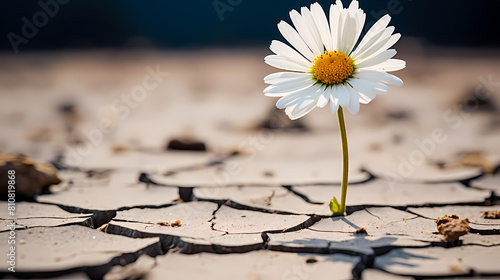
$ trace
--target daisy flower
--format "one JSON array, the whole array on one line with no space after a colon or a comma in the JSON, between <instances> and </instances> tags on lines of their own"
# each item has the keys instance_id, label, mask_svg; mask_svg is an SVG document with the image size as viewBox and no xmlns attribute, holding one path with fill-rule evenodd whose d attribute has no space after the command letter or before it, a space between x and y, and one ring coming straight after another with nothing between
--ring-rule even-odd
<instances>
[{"instance_id":1,"label":"daisy flower","mask_svg":"<svg viewBox=\"0 0 500 280\"><path fill-rule=\"evenodd\" d=\"M344 107L353 114L359 113L360 103L367 104L379 94L388 93L388 84L401 86L403 82L397 77L387 73L405 68L405 61L393 58L397 51L390 49L400 38L401 34L393 34L395 27L388 27L390 16L386 15L379 19L367 32L358 44L358 40L364 27L366 15L359 5L357 0L353 0L348 8L344 8L341 1L337 0L335 4L330 6L329 21L324 11L318 3L312 4L310 8L302 7L300 13L292 9L290 16L294 27L283 21L278 24L278 28L285 39L290 43L291 47L279 41L273 41L270 48L275 54L266 57L265 62L274 67L293 72L279 72L265 76L265 82L271 85L264 90L265 96L280 97L276 104L279 109L286 108L285 112L292 120L300 118L312 111L316 107L325 107L329 102L331 113L337 113L342 142L343 170L341 203L334 196L330 201L330 209L333 215L345 215L345 205L348 181L348 151L347 136L343 112Z\"/></svg>"},{"instance_id":2,"label":"daisy flower","mask_svg":"<svg viewBox=\"0 0 500 280\"><path fill-rule=\"evenodd\" d=\"M280 109L286 108L285 112L292 120L300 118L312 111L316 107L325 107L329 102L331 112L336 114L341 106L354 114L360 110L360 103L367 104L379 94L387 94L389 84L400 86L404 83L397 77L387 73L405 68L405 61L393 58L397 51L390 49L400 38L401 34L393 34L395 28L388 25L391 18L387 15L383 16L369 29L364 37L357 43L364 26L366 15L359 5L357 0L353 0L348 8L344 8L341 1L337 0L335 5L331 4L328 18L321 6L317 3L312 4L310 8L302 7L300 13L294 9L289 14L294 27L282 20L278 25L278 29L291 46L279 41L273 41L269 49L276 54L265 57L265 62L273 67L294 72L280 72L271 74L265 77L265 82L270 85L264 91L266 96L281 97L275 105Z\"/></svg>"}]
</instances>

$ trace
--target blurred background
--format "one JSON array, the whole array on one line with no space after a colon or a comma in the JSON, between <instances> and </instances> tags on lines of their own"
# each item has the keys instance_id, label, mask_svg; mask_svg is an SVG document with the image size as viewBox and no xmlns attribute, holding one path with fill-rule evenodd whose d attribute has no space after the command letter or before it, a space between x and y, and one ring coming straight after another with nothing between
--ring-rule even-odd
<instances>
[{"instance_id":1,"label":"blurred background","mask_svg":"<svg viewBox=\"0 0 500 280\"><path fill-rule=\"evenodd\" d=\"M0 151L21 152L40 160L89 167L116 168L133 161L129 168L147 169L150 162L145 155L170 150L200 150L218 154L231 153L262 129L272 129L279 145L291 148L298 158L333 157L340 162L338 129L335 117L327 110L314 110L311 114L296 122L289 122L283 113L274 109L275 99L262 96L263 78L276 70L266 65L263 60L272 39L283 40L275 25L281 20L289 21L288 11L310 5L310 1L215 0L201 1L101 1L42 0L38 1L7 1L0 12L0 52ZM478 153L489 159L491 169L497 167L500 160L498 148L499 129L500 38L497 34L500 19L497 15L500 2L491 0L475 1L359 0L367 15L366 26L370 26L385 13L392 16L391 24L404 36L395 47L399 58L407 61L407 69L394 73L405 81L404 87L392 87L388 95L378 97L369 105L362 106L359 115L347 117L353 157L362 167L378 160L383 152L389 154L396 169L401 157L408 158L418 146L414 139L427 139L435 129L443 129L447 140L425 156L425 164L431 166L455 166L464 154ZM260 144L250 147L271 155L273 146ZM331 1L319 1L325 9Z\"/></svg>"}]
</instances>

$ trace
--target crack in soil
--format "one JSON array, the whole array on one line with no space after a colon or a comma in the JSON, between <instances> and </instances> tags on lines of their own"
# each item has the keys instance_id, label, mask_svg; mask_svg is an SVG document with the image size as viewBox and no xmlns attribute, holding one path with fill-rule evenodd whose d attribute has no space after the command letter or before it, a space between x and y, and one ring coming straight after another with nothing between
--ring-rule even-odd
<instances>
[{"instance_id":1,"label":"crack in soil","mask_svg":"<svg viewBox=\"0 0 500 280\"><path fill-rule=\"evenodd\" d=\"M324 203L318 202L314 202L311 200L305 195L293 189L293 186L289 185L283 185L282 187L286 189L290 192L299 197L309 204L321 205Z\"/></svg>"},{"instance_id":2,"label":"crack in soil","mask_svg":"<svg viewBox=\"0 0 500 280\"><path fill-rule=\"evenodd\" d=\"M215 228L216 213L221 209L222 205L223 204L218 204L218 207L214 210L212 214L212 218L207 222L209 222L211 223L210 228L214 231L218 232L222 232L226 234L230 233L229 232L215 229L214 226Z\"/></svg>"}]
</instances>

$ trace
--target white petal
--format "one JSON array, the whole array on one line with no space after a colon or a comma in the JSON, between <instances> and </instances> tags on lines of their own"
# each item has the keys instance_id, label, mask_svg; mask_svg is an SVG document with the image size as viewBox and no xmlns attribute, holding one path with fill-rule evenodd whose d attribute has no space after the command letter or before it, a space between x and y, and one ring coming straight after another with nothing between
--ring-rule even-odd
<instances>
[{"instance_id":1,"label":"white petal","mask_svg":"<svg viewBox=\"0 0 500 280\"><path fill-rule=\"evenodd\" d=\"M376 42L376 40L370 40L375 36L379 35L378 36L382 35L385 29L390 21L391 17L389 15L385 15L381 18L370 28L361 41L358 46L357 49L361 49L365 46L368 45L368 47L372 44Z\"/></svg>"},{"instance_id":2,"label":"white petal","mask_svg":"<svg viewBox=\"0 0 500 280\"><path fill-rule=\"evenodd\" d=\"M356 35L355 42L357 42L362 32L365 22L366 18L366 14L362 11L364 10L359 9L356 16L357 26L357 30Z\"/></svg>"},{"instance_id":3,"label":"white petal","mask_svg":"<svg viewBox=\"0 0 500 280\"><path fill-rule=\"evenodd\" d=\"M298 51L304 56L311 61L315 58L315 56L303 40L298 33L292 26L287 23L283 21L282 21L278 24L278 28L280 32L287 41Z\"/></svg>"},{"instance_id":4,"label":"white petal","mask_svg":"<svg viewBox=\"0 0 500 280\"><path fill-rule=\"evenodd\" d=\"M343 24L343 26L342 35L340 43L339 52L343 52L347 55L349 55L355 44L357 25L357 23L355 18L348 15Z\"/></svg>"},{"instance_id":5,"label":"white petal","mask_svg":"<svg viewBox=\"0 0 500 280\"><path fill-rule=\"evenodd\" d=\"M391 34L393 33L394 29L394 27L389 27L384 30L379 38L374 42L369 42L356 56L358 63L360 63L388 49L388 47L385 47L391 38Z\"/></svg>"},{"instance_id":6,"label":"white petal","mask_svg":"<svg viewBox=\"0 0 500 280\"><path fill-rule=\"evenodd\" d=\"M365 37L362 41L363 44L360 43L356 49L351 55L353 57L357 59L360 55L364 53L379 41L384 39L390 36L394 30L394 27L390 27L381 30L377 33L372 36L369 40L363 40L367 37Z\"/></svg>"},{"instance_id":7,"label":"white petal","mask_svg":"<svg viewBox=\"0 0 500 280\"><path fill-rule=\"evenodd\" d=\"M376 51L373 53L369 54L367 53L366 55L371 57L375 56L391 47L401 38L401 34L397 33L397 34L392 35L383 46L380 47L378 51Z\"/></svg>"},{"instance_id":8,"label":"white petal","mask_svg":"<svg viewBox=\"0 0 500 280\"><path fill-rule=\"evenodd\" d=\"M270 55L265 57L265 62L270 65L277 68L287 70L304 72L308 72L310 70L309 69L295 62L291 61L287 58L276 55Z\"/></svg>"},{"instance_id":9,"label":"white petal","mask_svg":"<svg viewBox=\"0 0 500 280\"><path fill-rule=\"evenodd\" d=\"M296 106L297 105L292 105L292 106L285 108L285 111L286 115L289 115L293 110Z\"/></svg>"},{"instance_id":10,"label":"white petal","mask_svg":"<svg viewBox=\"0 0 500 280\"><path fill-rule=\"evenodd\" d=\"M320 7L319 3L315 3L311 5L311 11L315 22L317 26L323 43L325 47L328 51L334 51L329 24L325 13L321 6Z\"/></svg>"},{"instance_id":11,"label":"white petal","mask_svg":"<svg viewBox=\"0 0 500 280\"><path fill-rule=\"evenodd\" d=\"M337 113L339 105L338 93L339 91L339 86L334 86L330 88L330 109L332 113L333 114Z\"/></svg>"},{"instance_id":12,"label":"white petal","mask_svg":"<svg viewBox=\"0 0 500 280\"><path fill-rule=\"evenodd\" d=\"M359 8L359 4L357 0L352 0L348 8L350 14L354 15Z\"/></svg>"},{"instance_id":13,"label":"white petal","mask_svg":"<svg viewBox=\"0 0 500 280\"><path fill-rule=\"evenodd\" d=\"M348 105L349 104L350 94L348 90L347 91L348 84L347 86L343 84L341 85L337 85L338 91L338 101L340 106L344 107Z\"/></svg>"},{"instance_id":14,"label":"white petal","mask_svg":"<svg viewBox=\"0 0 500 280\"><path fill-rule=\"evenodd\" d=\"M366 15L363 10L359 8L359 3L356 1L352 1L348 9L348 13L349 17L354 18L354 19L356 23L356 28L354 32L354 38L353 36L352 46L347 50L346 54L350 54L357 42L362 31L365 22L366 16Z\"/></svg>"},{"instance_id":15,"label":"white petal","mask_svg":"<svg viewBox=\"0 0 500 280\"><path fill-rule=\"evenodd\" d=\"M264 79L265 83L270 84L275 84L283 82L292 81L297 81L301 80L303 81L310 80L313 76L309 73L295 72L276 72L278 73L274 73L267 75Z\"/></svg>"},{"instance_id":16,"label":"white petal","mask_svg":"<svg viewBox=\"0 0 500 280\"><path fill-rule=\"evenodd\" d=\"M377 82L363 81L366 83L373 83L372 88L372 92L379 95L383 95L387 93L389 91L389 87L386 85L382 83Z\"/></svg>"},{"instance_id":17,"label":"white petal","mask_svg":"<svg viewBox=\"0 0 500 280\"><path fill-rule=\"evenodd\" d=\"M386 14L379 19L367 32L364 38L363 39L369 40L370 38L381 30L385 29L388 25L391 19L390 15Z\"/></svg>"},{"instance_id":18,"label":"white petal","mask_svg":"<svg viewBox=\"0 0 500 280\"><path fill-rule=\"evenodd\" d=\"M298 91L307 88L313 85L313 84L317 82L313 80L309 80L305 81L302 81L284 82L272 85L267 87L264 91L265 95L268 96L282 96L284 95L279 95Z\"/></svg>"},{"instance_id":19,"label":"white petal","mask_svg":"<svg viewBox=\"0 0 500 280\"><path fill-rule=\"evenodd\" d=\"M377 94L383 94L387 93L388 89L389 88L385 85L380 83L363 80L357 79L350 79L348 82L358 93L360 97L360 102L364 104L368 104L371 100L375 98Z\"/></svg>"},{"instance_id":20,"label":"white petal","mask_svg":"<svg viewBox=\"0 0 500 280\"><path fill-rule=\"evenodd\" d=\"M406 66L406 62L402 60L398 59L390 59L382 63L363 69L364 70L372 70L389 72L404 69Z\"/></svg>"},{"instance_id":21,"label":"white petal","mask_svg":"<svg viewBox=\"0 0 500 280\"><path fill-rule=\"evenodd\" d=\"M364 104L368 104L374 99L376 95L362 93L358 92L359 98L359 103Z\"/></svg>"},{"instance_id":22,"label":"white petal","mask_svg":"<svg viewBox=\"0 0 500 280\"><path fill-rule=\"evenodd\" d=\"M332 31L332 35L334 39L335 42L336 40L336 50L339 51L343 48L343 44L345 44L345 42L343 39L343 35L346 22L346 21L349 17L349 14L347 9L343 9L338 3L341 1L337 1L337 3L336 7L338 12L338 21L333 27ZM332 29L332 24L331 27Z\"/></svg>"},{"instance_id":23,"label":"white petal","mask_svg":"<svg viewBox=\"0 0 500 280\"><path fill-rule=\"evenodd\" d=\"M360 55L359 62L360 64L361 60L366 60L377 55L391 47L401 38L401 34L397 33L385 40L380 40L374 47L369 49L365 54Z\"/></svg>"},{"instance_id":24,"label":"white petal","mask_svg":"<svg viewBox=\"0 0 500 280\"><path fill-rule=\"evenodd\" d=\"M355 90L351 87L348 85L344 87L346 88L350 98L349 101L349 105L348 103L347 108L352 115L353 113L353 115L358 113L360 108L359 96L356 90Z\"/></svg>"},{"instance_id":25,"label":"white petal","mask_svg":"<svg viewBox=\"0 0 500 280\"><path fill-rule=\"evenodd\" d=\"M403 85L403 81L399 78L393 75L384 72L369 70L364 70L354 74L353 76L363 80L366 80L374 82L382 82L398 86L402 86Z\"/></svg>"},{"instance_id":26,"label":"white petal","mask_svg":"<svg viewBox=\"0 0 500 280\"><path fill-rule=\"evenodd\" d=\"M301 109L300 109L296 106L293 110L289 111L289 113L288 115L291 120L295 120L304 116L310 112L315 108L315 104L314 102L305 108Z\"/></svg>"},{"instance_id":27,"label":"white petal","mask_svg":"<svg viewBox=\"0 0 500 280\"><path fill-rule=\"evenodd\" d=\"M377 85L374 85L377 83L373 82L364 80L356 79L349 79L348 83L355 89L359 92L365 93L369 93L369 95L373 95L375 98L375 92L373 92L373 88Z\"/></svg>"},{"instance_id":28,"label":"white petal","mask_svg":"<svg viewBox=\"0 0 500 280\"><path fill-rule=\"evenodd\" d=\"M308 99L304 99L298 103L297 109L300 110L304 109L304 108L308 107L313 103L316 103L316 100L314 98L310 98ZM317 104L313 104L315 105Z\"/></svg>"},{"instance_id":29,"label":"white petal","mask_svg":"<svg viewBox=\"0 0 500 280\"><path fill-rule=\"evenodd\" d=\"M332 44L333 50L337 50L338 48L338 43L340 39L342 28L341 17L341 13L338 5L333 5L333 3L330 7L330 13L329 17L330 21L330 27L332 40Z\"/></svg>"},{"instance_id":30,"label":"white petal","mask_svg":"<svg viewBox=\"0 0 500 280\"><path fill-rule=\"evenodd\" d=\"M285 110L286 114L293 120L301 117L308 113L316 107L317 101L319 97L324 91L320 86L315 86L305 90L301 93L300 98L295 100L294 102L289 103L290 105Z\"/></svg>"},{"instance_id":31,"label":"white petal","mask_svg":"<svg viewBox=\"0 0 500 280\"><path fill-rule=\"evenodd\" d=\"M270 49L272 51L276 54L280 56L285 57L292 61L297 63L307 68L312 66L310 61L309 61L293 49L287 45L279 41L275 40L273 40L271 44Z\"/></svg>"},{"instance_id":32,"label":"white petal","mask_svg":"<svg viewBox=\"0 0 500 280\"><path fill-rule=\"evenodd\" d=\"M318 53L318 55L324 53L324 48L319 29L310 10L305 7L301 7L301 13L302 17L306 20L308 26L311 34L315 43L315 46L320 53Z\"/></svg>"},{"instance_id":33,"label":"white petal","mask_svg":"<svg viewBox=\"0 0 500 280\"><path fill-rule=\"evenodd\" d=\"M401 35L400 33L396 33L395 35L394 33L386 44L382 49L387 49L391 47L398 42L401 37Z\"/></svg>"},{"instance_id":34,"label":"white petal","mask_svg":"<svg viewBox=\"0 0 500 280\"><path fill-rule=\"evenodd\" d=\"M343 9L343 4L341 0L336 0L336 4L335 2L336 6L340 9Z\"/></svg>"},{"instance_id":35,"label":"white petal","mask_svg":"<svg viewBox=\"0 0 500 280\"><path fill-rule=\"evenodd\" d=\"M296 10L292 10L291 12L290 10L290 17L294 25L300 36L311 50L316 56L322 53L322 51L318 46L316 41L312 34L309 26L307 20L302 17Z\"/></svg>"},{"instance_id":36,"label":"white petal","mask_svg":"<svg viewBox=\"0 0 500 280\"><path fill-rule=\"evenodd\" d=\"M330 94L326 91L318 97L317 107L321 108L325 107L328 103L330 98Z\"/></svg>"},{"instance_id":37,"label":"white petal","mask_svg":"<svg viewBox=\"0 0 500 280\"><path fill-rule=\"evenodd\" d=\"M316 91L317 91L319 87L315 86L311 86L303 89L299 91L288 94L284 96L277 101L276 106L277 108L282 109L296 104L302 100L307 99L317 94Z\"/></svg>"},{"instance_id":38,"label":"white petal","mask_svg":"<svg viewBox=\"0 0 500 280\"><path fill-rule=\"evenodd\" d=\"M301 99L301 94L296 92L297 93L292 93L284 96L279 99L276 104L277 109L281 109L289 107L297 104Z\"/></svg>"},{"instance_id":39,"label":"white petal","mask_svg":"<svg viewBox=\"0 0 500 280\"><path fill-rule=\"evenodd\" d=\"M395 56L397 52L393 49L389 49L389 50L384 51L379 54L368 59L358 64L355 65L360 69L377 65L382 63Z\"/></svg>"},{"instance_id":40,"label":"white petal","mask_svg":"<svg viewBox=\"0 0 500 280\"><path fill-rule=\"evenodd\" d=\"M332 114L336 114L338 110L339 106L339 104L338 103L334 103L333 100L331 100L330 105L330 110ZM338 100L337 98L336 100Z\"/></svg>"}]
</instances>

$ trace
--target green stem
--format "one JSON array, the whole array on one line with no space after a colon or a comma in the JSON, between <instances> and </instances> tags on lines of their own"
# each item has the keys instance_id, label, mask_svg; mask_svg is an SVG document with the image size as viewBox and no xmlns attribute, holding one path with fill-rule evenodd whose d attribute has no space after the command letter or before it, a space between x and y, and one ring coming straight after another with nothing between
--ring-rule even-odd
<instances>
[{"instance_id":1,"label":"green stem","mask_svg":"<svg viewBox=\"0 0 500 280\"><path fill-rule=\"evenodd\" d=\"M339 106L338 112L337 112L342 143L343 165L343 175L342 182L341 199L340 208L342 215L345 215L346 203L347 188L348 182L348 169L349 165L348 154L348 149L347 136L344 118L343 111L341 106Z\"/></svg>"}]
</instances>

